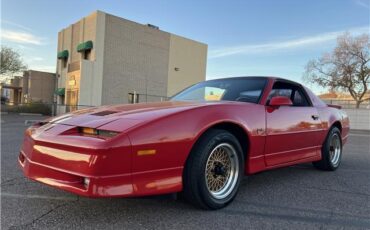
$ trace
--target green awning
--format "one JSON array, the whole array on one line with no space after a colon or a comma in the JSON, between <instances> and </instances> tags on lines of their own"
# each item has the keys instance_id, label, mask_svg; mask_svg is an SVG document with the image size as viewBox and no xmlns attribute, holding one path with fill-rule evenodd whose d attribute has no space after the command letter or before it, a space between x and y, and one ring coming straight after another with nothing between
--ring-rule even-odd
<instances>
[{"instance_id":1,"label":"green awning","mask_svg":"<svg viewBox=\"0 0 370 230\"><path fill-rule=\"evenodd\" d=\"M91 41L85 41L87 42L80 43L77 47L77 52L82 52L87 50L91 50L93 47L93 42Z\"/></svg>"},{"instance_id":2,"label":"green awning","mask_svg":"<svg viewBox=\"0 0 370 230\"><path fill-rule=\"evenodd\" d=\"M59 59L67 59L69 55L69 54L68 50L65 50L58 52L57 57Z\"/></svg>"},{"instance_id":3,"label":"green awning","mask_svg":"<svg viewBox=\"0 0 370 230\"><path fill-rule=\"evenodd\" d=\"M64 96L65 94L65 88L58 88L55 90L55 94L60 96Z\"/></svg>"}]
</instances>

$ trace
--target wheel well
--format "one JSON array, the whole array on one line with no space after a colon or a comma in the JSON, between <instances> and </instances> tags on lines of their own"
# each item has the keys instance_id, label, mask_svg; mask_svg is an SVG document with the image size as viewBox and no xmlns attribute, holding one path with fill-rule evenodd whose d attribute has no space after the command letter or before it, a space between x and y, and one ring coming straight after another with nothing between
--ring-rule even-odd
<instances>
[{"instance_id":1,"label":"wheel well","mask_svg":"<svg viewBox=\"0 0 370 230\"><path fill-rule=\"evenodd\" d=\"M222 122L224 123L219 123L212 126L207 129L202 135L203 136L209 130L214 129L218 129L225 130L233 134L238 140L242 148L244 155L245 153L245 158L246 160L248 149L249 141L248 136L245 130L240 126L234 123L228 122Z\"/></svg>"},{"instance_id":2,"label":"wheel well","mask_svg":"<svg viewBox=\"0 0 370 230\"><path fill-rule=\"evenodd\" d=\"M341 133L342 131L342 126L340 122L338 121L337 121L333 123L332 127L337 127L340 131Z\"/></svg>"}]
</instances>

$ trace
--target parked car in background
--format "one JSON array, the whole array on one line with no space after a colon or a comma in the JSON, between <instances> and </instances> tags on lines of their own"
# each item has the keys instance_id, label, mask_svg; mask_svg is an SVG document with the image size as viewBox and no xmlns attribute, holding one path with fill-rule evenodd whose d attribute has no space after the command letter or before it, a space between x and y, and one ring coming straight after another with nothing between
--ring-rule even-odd
<instances>
[{"instance_id":1,"label":"parked car in background","mask_svg":"<svg viewBox=\"0 0 370 230\"><path fill-rule=\"evenodd\" d=\"M206 81L194 85L175 95L169 102L105 106L80 110L41 122L27 129L19 157L19 162L26 177L45 184L84 196L97 197L130 197L182 192L187 200L204 209L219 209L230 203L236 196L241 180L244 176L271 169L307 162L312 162L317 169L332 171L339 167L342 155L342 147L348 138L349 128L349 121L345 112L338 107L326 105L308 89L297 83L285 79L270 77L240 77Z\"/></svg>"}]
</instances>

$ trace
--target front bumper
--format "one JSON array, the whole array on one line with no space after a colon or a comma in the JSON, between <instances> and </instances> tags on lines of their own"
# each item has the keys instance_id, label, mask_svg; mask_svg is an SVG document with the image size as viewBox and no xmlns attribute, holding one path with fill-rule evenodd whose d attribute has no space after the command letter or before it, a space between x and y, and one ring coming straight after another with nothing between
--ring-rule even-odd
<instances>
[{"instance_id":1,"label":"front bumper","mask_svg":"<svg viewBox=\"0 0 370 230\"><path fill-rule=\"evenodd\" d=\"M67 191L83 196L96 197L112 197L116 196L125 197L132 196L134 193L132 182L131 169L131 148L130 144L124 141L118 145L114 143L110 143L111 148L91 149L89 143L92 139L80 137L79 147L75 147L70 145L61 145L55 143L61 141L54 138L49 139L34 137L26 134L18 159L25 176L33 180ZM86 147L81 146L86 145Z\"/></svg>"}]
</instances>

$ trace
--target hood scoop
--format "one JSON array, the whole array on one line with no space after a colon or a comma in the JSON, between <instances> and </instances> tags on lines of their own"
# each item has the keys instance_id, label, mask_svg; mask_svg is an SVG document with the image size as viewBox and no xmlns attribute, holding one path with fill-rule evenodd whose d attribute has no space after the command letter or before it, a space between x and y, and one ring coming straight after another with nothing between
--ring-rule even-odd
<instances>
[{"instance_id":1,"label":"hood scoop","mask_svg":"<svg viewBox=\"0 0 370 230\"><path fill-rule=\"evenodd\" d=\"M116 111L104 110L106 111L102 111L95 113L94 113L90 115L99 116L104 116L116 113L118 112Z\"/></svg>"}]
</instances>

